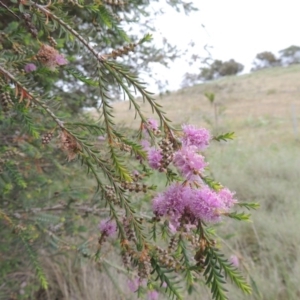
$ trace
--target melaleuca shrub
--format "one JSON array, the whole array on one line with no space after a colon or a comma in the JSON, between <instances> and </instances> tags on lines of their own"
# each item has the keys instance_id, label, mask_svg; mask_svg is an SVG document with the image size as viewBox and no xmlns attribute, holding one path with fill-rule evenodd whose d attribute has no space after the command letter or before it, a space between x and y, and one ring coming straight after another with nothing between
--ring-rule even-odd
<instances>
[{"instance_id":1,"label":"melaleuca shrub","mask_svg":"<svg viewBox=\"0 0 300 300\"><path fill-rule=\"evenodd\" d=\"M135 56L141 46L152 39L148 33L139 40L129 37L121 27L119 15L130 17L130 10L139 11L137 6L116 1L82 1L58 2L6 1L0 4L1 21L0 100L1 107L0 124L0 184L2 199L0 206L1 229L5 236L1 241L5 258L1 266L2 278L11 278L10 273L28 266L22 256L26 254L38 281L31 284L40 292L51 288L42 265L46 253L75 252L83 258L93 260L102 272L108 270L101 265L110 258L112 263L119 257L123 272L128 276L130 290L154 300L162 293L182 300L185 289L193 293L196 284L206 283L214 299L228 299L224 285L227 277L245 293L250 293L251 288L240 274L232 260L224 257L220 250L220 243L214 234L214 224L224 222L228 217L246 221L250 215L235 210L239 207L256 208L256 203L239 203L234 193L207 175L208 164L204 152L214 142L225 141L233 137L232 133L213 137L208 130L184 123L181 128L173 127L162 108L131 68L124 64L124 56ZM119 126L114 114L112 97L115 86L122 91L140 119L140 128L127 130ZM134 90L152 107L155 118L148 118L141 109ZM84 113L84 107L94 105L99 112L97 121ZM155 178L166 181L166 188L156 192ZM20 287L20 283L17 279L6 286Z\"/></svg>"}]
</instances>

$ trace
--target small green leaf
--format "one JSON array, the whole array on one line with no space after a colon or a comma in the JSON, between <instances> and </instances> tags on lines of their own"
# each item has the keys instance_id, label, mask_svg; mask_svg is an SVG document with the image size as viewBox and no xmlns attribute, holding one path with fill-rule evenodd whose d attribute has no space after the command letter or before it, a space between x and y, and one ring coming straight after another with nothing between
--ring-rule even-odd
<instances>
[{"instance_id":1,"label":"small green leaf","mask_svg":"<svg viewBox=\"0 0 300 300\"><path fill-rule=\"evenodd\" d=\"M237 220L244 221L250 221L250 216L252 215L248 214L243 213L245 212L240 213L236 212L232 212L232 213L225 214L229 217Z\"/></svg>"},{"instance_id":2,"label":"small green leaf","mask_svg":"<svg viewBox=\"0 0 300 300\"><path fill-rule=\"evenodd\" d=\"M252 202L248 203L244 202L238 202L237 205L243 207L247 208L248 210L253 209L255 210L259 208L260 206L260 204L258 203Z\"/></svg>"},{"instance_id":3,"label":"small green leaf","mask_svg":"<svg viewBox=\"0 0 300 300\"><path fill-rule=\"evenodd\" d=\"M210 101L211 105L214 101L215 99L215 94L213 93L207 93L209 92L205 93L206 98Z\"/></svg>"},{"instance_id":4,"label":"small green leaf","mask_svg":"<svg viewBox=\"0 0 300 300\"><path fill-rule=\"evenodd\" d=\"M233 140L235 138L235 134L234 132L230 132L228 133L222 134L218 136L214 137L213 136L213 140L214 140L221 142L219 141L224 141Z\"/></svg>"}]
</instances>

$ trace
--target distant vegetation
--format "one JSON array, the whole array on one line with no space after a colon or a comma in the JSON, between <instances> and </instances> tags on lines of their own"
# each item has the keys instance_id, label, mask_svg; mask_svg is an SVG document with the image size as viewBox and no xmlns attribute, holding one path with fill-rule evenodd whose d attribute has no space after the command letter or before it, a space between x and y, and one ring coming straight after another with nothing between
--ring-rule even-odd
<instances>
[{"instance_id":1,"label":"distant vegetation","mask_svg":"<svg viewBox=\"0 0 300 300\"><path fill-rule=\"evenodd\" d=\"M228 61L223 61L218 59L212 60L210 58L206 58L204 61L207 66L199 67L199 73L195 74L187 73L184 75L184 79L182 83L182 87L190 86L196 83L210 81L221 77L228 76L236 75L240 73L244 70L244 66L240 63L235 61L233 58ZM277 56L273 53L269 51L264 51L257 54L253 62L253 66L250 72L257 71L262 69L269 68L279 66L287 66L300 63L300 47L293 45L279 51L279 55Z\"/></svg>"},{"instance_id":2,"label":"distant vegetation","mask_svg":"<svg viewBox=\"0 0 300 300\"><path fill-rule=\"evenodd\" d=\"M271 53L273 52L265 51L257 54L255 59L253 63L255 65L252 69L252 71L260 70L260 69L273 67L278 66L286 66L300 63L300 47L298 46L291 46L287 48L279 51L279 55L277 58L275 54Z\"/></svg>"},{"instance_id":3,"label":"distant vegetation","mask_svg":"<svg viewBox=\"0 0 300 300\"><path fill-rule=\"evenodd\" d=\"M200 70L199 74L191 74L189 73L185 74L182 86L187 86L200 81L208 81L222 77L227 76L235 75L243 71L244 67L241 63L236 62L233 58L228 61L215 60L207 67L201 67Z\"/></svg>"},{"instance_id":4,"label":"distant vegetation","mask_svg":"<svg viewBox=\"0 0 300 300\"><path fill-rule=\"evenodd\" d=\"M244 68L244 66L240 63L236 62L233 58L228 61L224 62L220 60L216 60L212 63L210 67L205 67L201 68L201 71L199 77L202 80L207 81L205 80L210 80L225 76L234 75L235 75L241 72Z\"/></svg>"}]
</instances>

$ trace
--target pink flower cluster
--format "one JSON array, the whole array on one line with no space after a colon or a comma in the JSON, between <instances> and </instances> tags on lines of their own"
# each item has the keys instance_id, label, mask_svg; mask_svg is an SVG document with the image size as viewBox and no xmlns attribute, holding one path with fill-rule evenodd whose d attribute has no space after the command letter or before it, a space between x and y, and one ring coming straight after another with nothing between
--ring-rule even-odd
<instances>
[{"instance_id":1,"label":"pink flower cluster","mask_svg":"<svg viewBox=\"0 0 300 300\"><path fill-rule=\"evenodd\" d=\"M209 131L204 128L197 128L192 125L182 125L183 132L183 136L181 138L182 147L174 153L172 161L179 171L183 177L184 177L188 180L195 180L196 177L204 171L204 169L207 165L204 160L204 157L197 152L203 150L209 145L211 137ZM163 150L159 148L150 147L148 142L144 140L142 143L144 150L148 152L148 160L150 167L157 170L161 170L161 167L163 163ZM146 126L152 130L157 130L158 126L156 120L149 119Z\"/></svg>"},{"instance_id":2,"label":"pink flower cluster","mask_svg":"<svg viewBox=\"0 0 300 300\"><path fill-rule=\"evenodd\" d=\"M164 216L169 218L171 225L176 229L180 226L181 222L192 225L196 225L199 220L206 222L216 222L220 221L222 214L226 213L236 202L234 198L234 193L230 192L226 187L217 192L211 189L207 186L203 186L202 188L194 188L189 185L183 185L178 183L174 183L164 192L156 196L153 200L153 205L152 207L155 215L160 217Z\"/></svg>"},{"instance_id":3,"label":"pink flower cluster","mask_svg":"<svg viewBox=\"0 0 300 300\"><path fill-rule=\"evenodd\" d=\"M153 200L153 211L156 216L161 217L167 217L170 221L170 228L176 229L182 225L188 228L193 228L199 221L210 222L217 222L221 220L221 216L229 211L230 208L237 202L234 198L234 193L226 188L216 191L212 189L203 182L202 178L202 174L207 166L204 157L198 152L204 150L208 147L211 137L209 131L203 128L197 128L192 125L183 125L182 128L183 133L180 139L181 143L181 148L166 156L171 157L171 162L178 170L186 184L175 183L169 186L166 191L157 195ZM164 162L166 147L159 146L160 148L151 147L147 141L143 141L143 146L148 155L148 162L151 168L161 170ZM156 125L149 121L147 126L156 128ZM171 150L167 143L167 151Z\"/></svg>"},{"instance_id":4,"label":"pink flower cluster","mask_svg":"<svg viewBox=\"0 0 300 300\"><path fill-rule=\"evenodd\" d=\"M150 130L154 131L154 132L158 130L159 128L157 120L150 118L149 120L148 118L146 125L145 123L145 127L146 127Z\"/></svg>"},{"instance_id":5,"label":"pink flower cluster","mask_svg":"<svg viewBox=\"0 0 300 300\"><path fill-rule=\"evenodd\" d=\"M30 73L31 72L36 71L37 68L35 64L31 63L29 63L25 65L24 70L26 73Z\"/></svg>"}]
</instances>

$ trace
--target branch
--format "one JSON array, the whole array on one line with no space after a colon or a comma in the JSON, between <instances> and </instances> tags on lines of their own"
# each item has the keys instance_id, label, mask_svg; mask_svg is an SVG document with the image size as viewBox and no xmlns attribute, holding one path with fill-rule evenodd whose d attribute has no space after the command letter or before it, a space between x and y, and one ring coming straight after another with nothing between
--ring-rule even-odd
<instances>
[{"instance_id":1,"label":"branch","mask_svg":"<svg viewBox=\"0 0 300 300\"><path fill-rule=\"evenodd\" d=\"M40 10L48 19L49 17L55 20L62 26L65 28L81 42L94 56L98 61L102 63L102 62L106 60L106 57L97 52L89 43L86 39L85 39L76 31L66 23L54 14L44 6L32 2L29 3L31 4L39 10Z\"/></svg>"},{"instance_id":2,"label":"branch","mask_svg":"<svg viewBox=\"0 0 300 300\"><path fill-rule=\"evenodd\" d=\"M24 87L23 86L10 72L6 70L0 65L0 71L4 76L4 77L8 78L12 81L13 81L16 87L16 92L20 92L18 91L21 90L21 98L19 99L23 100L24 98L25 97L32 101L36 104L43 108L53 120L57 123L60 128L66 130L69 134L69 132L63 125L63 121L59 120L53 112L41 101Z\"/></svg>"}]
</instances>

